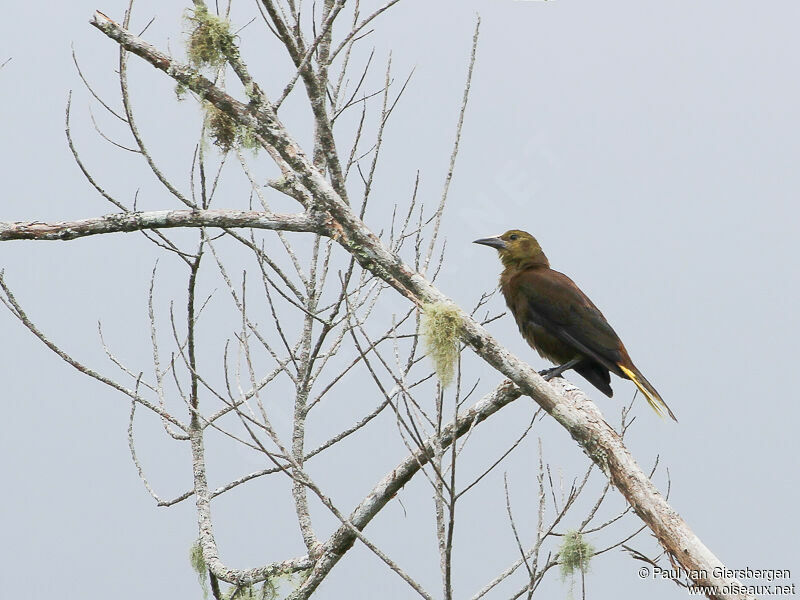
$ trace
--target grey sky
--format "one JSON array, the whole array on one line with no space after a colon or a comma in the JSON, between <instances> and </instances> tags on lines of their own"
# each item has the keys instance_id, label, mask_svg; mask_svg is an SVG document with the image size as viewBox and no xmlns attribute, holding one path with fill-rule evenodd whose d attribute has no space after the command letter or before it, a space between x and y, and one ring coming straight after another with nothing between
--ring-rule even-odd
<instances>
[{"instance_id":1,"label":"grey sky","mask_svg":"<svg viewBox=\"0 0 800 600\"><path fill-rule=\"evenodd\" d=\"M554 268L569 274L599 306L625 342L633 358L677 414L680 424L661 421L639 401L628 445L643 466L659 455L672 480L670 501L710 549L732 568L788 568L800 580L795 509L800 504L797 384L798 290L800 107L800 4L787 0L756 4L737 0L693 2L477 1L426 3L405 0L379 22L372 41L381 65L391 47L398 79L417 68L388 132L372 224L381 229L390 204L409 198L416 169L421 169L423 199L432 207L437 200L449 154L476 10L483 18L478 57L461 150L444 224L449 254L437 284L465 306L494 285L500 268L494 252L469 242L517 226L537 235ZM128 402L71 370L0 310L0 363L4 416L0 430L0 532L0 591L8 598L201 597L186 555L196 533L193 504L159 510L143 489L127 453ZM0 61L13 58L1 71L2 220L55 220L93 216L113 211L83 180L63 137L67 91L73 89L74 137L99 183L129 201L138 187L142 208L176 208L132 157L97 138L88 115L88 96L71 62L71 42L89 81L117 107L116 46L87 23L95 8L121 21L122 2L9 3L0 22ZM0 267L30 315L57 341L88 363L111 371L96 337L97 319L122 358L148 365L146 289L156 252L138 236L116 235L64 243L7 242L0 245ZM169 80L131 58L131 84L144 138L175 179L186 182L199 119L193 102L177 103ZM467 501L464 510L492 512L462 531L456 581L466 597L515 556L503 509L501 478ZM218 503L218 532L227 562L250 566L271 558L270 541L292 531L292 524L244 520L263 510L263 500L242 493ZM366 531L387 543L391 555L438 591L434 575L425 580L423 560L437 561L430 526L415 537L400 506L392 505ZM592 596L677 598L684 593L668 582L638 580L637 563L617 552L598 561L587 583ZM339 565L319 597L373 597L376 585L387 598L412 598L413 592L359 549L375 580L352 558ZM177 495L190 484L187 452L168 443L144 418L138 444L165 496ZM144 38L179 53L183 3L139 3L134 30L158 16ZM405 454L400 442L377 442L374 464L362 474L331 474L328 484L353 502ZM242 32L243 51L270 95L277 96L290 72L283 55L265 60L262 25L256 22ZM576 445L553 423L543 423L540 432L550 462L571 478L586 462ZM494 453L530 415L531 402L521 401L495 422L477 446ZM532 453L506 465L522 516L531 501ZM536 366L545 366L520 338L510 317L489 326L496 338ZM634 392L633 384L614 380L615 399L606 399L579 381L612 421ZM420 479L401 498L409 513L430 511L429 490ZM256 468L249 455L221 450L221 461L233 474ZM240 25L251 17L252 3L234 4L233 21ZM288 112L286 124L304 140L303 113ZM182 282L161 281L162 296L179 298ZM566 596L567 585L553 577L544 592ZM102 115L102 123L124 140L120 126ZM245 206L245 193L217 206ZM483 393L500 379L486 372ZM406 306L393 296L386 313ZM490 308L504 309L498 296Z\"/></svg>"}]
</instances>

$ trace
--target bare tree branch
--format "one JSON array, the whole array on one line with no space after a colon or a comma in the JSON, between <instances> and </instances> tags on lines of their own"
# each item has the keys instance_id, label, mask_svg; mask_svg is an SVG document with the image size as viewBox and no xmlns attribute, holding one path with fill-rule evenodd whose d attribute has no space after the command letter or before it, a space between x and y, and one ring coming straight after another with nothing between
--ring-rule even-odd
<instances>
[{"instance_id":1,"label":"bare tree branch","mask_svg":"<svg viewBox=\"0 0 800 600\"><path fill-rule=\"evenodd\" d=\"M320 215L287 215L250 211L208 209L210 210L185 210L118 213L76 221L45 223L37 221L27 222L0 222L0 241L15 240L69 240L93 235L169 228L188 227L252 228L259 229L287 231L314 232L326 229L327 221Z\"/></svg>"}]
</instances>

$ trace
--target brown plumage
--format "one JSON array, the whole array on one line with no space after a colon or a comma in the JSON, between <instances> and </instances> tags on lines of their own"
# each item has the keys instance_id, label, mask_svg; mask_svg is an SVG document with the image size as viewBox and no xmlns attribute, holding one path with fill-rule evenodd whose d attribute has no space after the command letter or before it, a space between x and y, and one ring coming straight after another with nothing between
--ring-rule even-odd
<instances>
[{"instance_id":1,"label":"brown plumage","mask_svg":"<svg viewBox=\"0 0 800 600\"><path fill-rule=\"evenodd\" d=\"M549 262L535 238L524 231L511 230L499 236L477 240L476 243L496 248L504 267L500 280L502 292L524 338L543 357L559 366L550 374L558 374L566 368L572 368L610 398L613 394L610 384L610 373L633 381L655 411L662 416L665 411L673 420L678 420L655 389L633 363L621 340L600 311L569 277L550 268Z\"/></svg>"}]
</instances>

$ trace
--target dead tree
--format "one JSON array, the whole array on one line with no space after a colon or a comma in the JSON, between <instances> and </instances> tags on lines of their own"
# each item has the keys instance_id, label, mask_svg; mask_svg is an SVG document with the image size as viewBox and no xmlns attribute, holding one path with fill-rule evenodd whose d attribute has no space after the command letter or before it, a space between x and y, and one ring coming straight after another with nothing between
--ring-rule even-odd
<instances>
[{"instance_id":1,"label":"dead tree","mask_svg":"<svg viewBox=\"0 0 800 600\"><path fill-rule=\"evenodd\" d=\"M67 137L75 159L91 185L119 211L96 218L60 223L0 223L0 240L66 240L108 233L139 232L186 271L185 314L155 300L159 277L154 267L148 297L152 358L148 373L117 358L111 343L101 342L120 379L104 375L64 351L35 324L0 274L1 298L11 315L72 367L114 389L130 401L129 449L142 481L160 507L195 499L198 520L197 569L207 573L214 598L271 595L279 580L291 582L288 599L308 598L355 543L363 544L423 598L435 598L367 534L367 524L418 474L431 486L443 599L453 598L453 546L458 502L528 438L538 419L551 417L564 427L591 460L585 473L561 491L541 456L535 474L538 490L536 535L531 543L517 529L507 479L505 483L508 520L520 557L471 596L477 600L518 576L514 598L532 595L546 573L558 565L583 573L589 558L621 546L646 527L657 537L668 560L689 572L706 573L693 583L717 588L716 598L748 598L726 591L737 581L713 575L721 564L674 511L626 449L622 438L630 422L626 408L617 432L583 392L561 378L549 382L493 339L484 326L499 316L485 313L486 293L466 312L433 285L444 257L440 235L466 111L478 42L479 20L475 27L451 158L437 206L427 209L418 197L418 175L404 205L395 204L391 221L369 226L366 217L384 142L384 129L409 80L395 79L389 58L377 89L368 89L377 60L358 46L373 23L400 0L363 12L359 1L327 0L311 8L293 0L260 0L257 17L287 55L295 74L279 87L254 80L231 27L230 5L219 15L197 0L187 16L187 60L180 60L158 49L130 30L132 2L120 24L97 11L90 23L118 46L122 110L114 110L85 83L100 104L127 126L136 158L143 160L178 208L142 212L108 193L73 144L67 107ZM225 562L214 536L213 500L231 490L264 478L282 478L290 495L306 553L246 570ZM204 113L187 194L160 169L138 128L128 89L128 63L140 59L176 82L177 93L200 104ZM382 414L392 414L391 424L409 452L355 507L343 508L309 472L309 462L377 424ZM168 499L150 485L136 451L135 414L142 407L161 418L165 434L191 448L192 488ZM541 407L494 461L472 470L458 459L476 429L521 396L529 396ZM316 447L308 448L306 428L317 411L343 390L353 375L373 384L378 397L374 405ZM222 375L209 368L198 339L211 298L199 279L207 273L216 277L227 303L230 335L219 348ZM206 440L213 434L258 455L265 466L212 488L208 481ZM225 162L235 162L250 185L246 208L218 207ZM281 106L291 101L305 103L313 125L313 144L306 151L278 117ZM635 513L643 522L605 548L593 548L584 538ZM577 517L573 504L597 470L606 476L589 511ZM475 360L507 379L488 390L461 366ZM602 518L602 503L612 485L626 498L628 509ZM320 537L312 504L324 507L339 523L330 535ZM264 186L251 166L268 155L277 175ZM175 228L197 231L192 246L172 235ZM397 292L406 302L399 312L388 298ZM289 201L299 209L291 214L274 210Z\"/></svg>"}]
</instances>

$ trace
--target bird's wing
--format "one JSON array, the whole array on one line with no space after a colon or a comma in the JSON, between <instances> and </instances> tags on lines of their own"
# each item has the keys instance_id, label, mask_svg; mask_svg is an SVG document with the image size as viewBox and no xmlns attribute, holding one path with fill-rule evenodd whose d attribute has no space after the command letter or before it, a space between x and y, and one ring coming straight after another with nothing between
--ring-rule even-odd
<instances>
[{"instance_id":1,"label":"bird's wing","mask_svg":"<svg viewBox=\"0 0 800 600\"><path fill-rule=\"evenodd\" d=\"M623 347L619 338L600 311L567 275L548 269L530 269L518 274L515 278L514 284L521 298L525 298L528 318L562 341L616 373L622 375L618 364L623 360Z\"/></svg>"},{"instance_id":2,"label":"bird's wing","mask_svg":"<svg viewBox=\"0 0 800 600\"><path fill-rule=\"evenodd\" d=\"M579 288L566 276L556 271L541 268L527 270L517 275L513 284L518 291L519 298L524 298L526 318L538 325L585 356L592 358L604 367L618 375L632 380L658 415L668 414L676 422L676 417L655 389L631 361L620 339L599 310Z\"/></svg>"}]
</instances>

